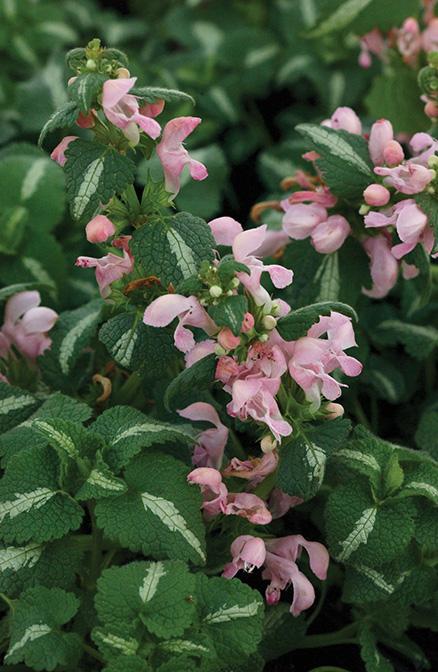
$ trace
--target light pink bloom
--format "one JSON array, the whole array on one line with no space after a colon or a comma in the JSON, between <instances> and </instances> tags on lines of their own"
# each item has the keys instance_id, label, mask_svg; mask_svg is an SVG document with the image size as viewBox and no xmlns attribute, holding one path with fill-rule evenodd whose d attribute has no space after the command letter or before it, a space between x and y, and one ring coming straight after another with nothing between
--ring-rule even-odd
<instances>
[{"instance_id":1,"label":"light pink bloom","mask_svg":"<svg viewBox=\"0 0 438 672\"><path fill-rule=\"evenodd\" d=\"M211 354L215 353L216 343L213 339L206 339L195 344L195 345L190 351L185 353L185 358L186 368L188 368L201 359Z\"/></svg>"},{"instance_id":2,"label":"light pink bloom","mask_svg":"<svg viewBox=\"0 0 438 672\"><path fill-rule=\"evenodd\" d=\"M160 114L163 110L165 106L165 102L163 99L159 99L151 103L145 103L140 109L140 113L145 116L154 118Z\"/></svg>"},{"instance_id":3,"label":"light pink bloom","mask_svg":"<svg viewBox=\"0 0 438 672\"><path fill-rule=\"evenodd\" d=\"M261 279L262 273L266 271L270 276L271 280L275 287L280 288L284 288L293 282L293 272L279 265L264 265L259 258L259 249L265 243L267 232L266 224L261 226L244 232L237 235L233 242L232 247L233 254L236 261L243 263L249 268L251 274L243 273L238 273L237 276L240 281L251 294L258 305L269 305L272 303L269 294L261 285Z\"/></svg>"},{"instance_id":4,"label":"light pink bloom","mask_svg":"<svg viewBox=\"0 0 438 672\"><path fill-rule=\"evenodd\" d=\"M407 263L403 260L401 264L402 275L405 280L409 280L414 278L418 276L420 271L419 270L414 264L409 264Z\"/></svg>"},{"instance_id":5,"label":"light pink bloom","mask_svg":"<svg viewBox=\"0 0 438 672\"><path fill-rule=\"evenodd\" d=\"M291 434L292 428L290 424L282 418L275 396L280 386L280 379L254 377L241 380L237 379L232 385L231 392L232 396L232 400L227 406L227 412L233 417L239 417L242 421L250 417L257 422L262 423L267 425L276 439L280 442L282 436L287 436Z\"/></svg>"},{"instance_id":6,"label":"light pink bloom","mask_svg":"<svg viewBox=\"0 0 438 672\"><path fill-rule=\"evenodd\" d=\"M67 149L71 142L78 139L78 136L65 136L61 141L54 149L50 155L51 159L55 161L62 167L64 166L67 160L65 153L66 149Z\"/></svg>"},{"instance_id":7,"label":"light pink bloom","mask_svg":"<svg viewBox=\"0 0 438 672\"><path fill-rule=\"evenodd\" d=\"M401 28L398 32L397 42L397 46L401 55L402 55L405 62L411 65L415 64L418 55L422 46L422 40L419 25L416 19L409 17L404 22Z\"/></svg>"},{"instance_id":8,"label":"light pink bloom","mask_svg":"<svg viewBox=\"0 0 438 672\"><path fill-rule=\"evenodd\" d=\"M123 257L113 253L109 253L101 258L97 258L82 256L76 259L75 265L79 267L86 268L94 267L97 281L102 298L108 298L111 293L111 284L120 279L125 275L131 273L134 267L134 261L132 255L125 249L123 249Z\"/></svg>"},{"instance_id":9,"label":"light pink bloom","mask_svg":"<svg viewBox=\"0 0 438 672\"><path fill-rule=\"evenodd\" d=\"M438 141L427 133L420 132L413 135L409 143L410 148L413 154L413 158L408 162L422 165L428 168L428 162L431 157L436 155L438 151Z\"/></svg>"},{"instance_id":10,"label":"light pink bloom","mask_svg":"<svg viewBox=\"0 0 438 672\"><path fill-rule=\"evenodd\" d=\"M215 241L218 245L231 246L237 235L243 232L242 225L234 219L228 216L224 216L209 221L208 223Z\"/></svg>"},{"instance_id":11,"label":"light pink bloom","mask_svg":"<svg viewBox=\"0 0 438 672\"><path fill-rule=\"evenodd\" d=\"M222 328L217 337L218 343L226 350L233 350L240 345L240 337L234 335L230 328L226 327Z\"/></svg>"},{"instance_id":12,"label":"light pink bloom","mask_svg":"<svg viewBox=\"0 0 438 672\"><path fill-rule=\"evenodd\" d=\"M215 372L216 379L227 385L231 383L231 381L239 376L241 372L243 367L238 364L235 359L229 356L224 356L219 358L216 369L216 374Z\"/></svg>"},{"instance_id":13,"label":"light pink bloom","mask_svg":"<svg viewBox=\"0 0 438 672\"><path fill-rule=\"evenodd\" d=\"M372 298L383 298L396 285L398 274L398 263L392 254L390 240L386 235L379 235L365 240L363 244L364 248L371 260L370 271L373 284L371 290L363 288L361 292Z\"/></svg>"},{"instance_id":14,"label":"light pink bloom","mask_svg":"<svg viewBox=\"0 0 438 672\"><path fill-rule=\"evenodd\" d=\"M328 402L325 406L324 409L327 419L330 420L336 419L338 417L342 417L344 414L344 407L340 404L332 402Z\"/></svg>"},{"instance_id":15,"label":"light pink bloom","mask_svg":"<svg viewBox=\"0 0 438 672\"><path fill-rule=\"evenodd\" d=\"M335 207L338 198L331 193L328 187L324 186L311 190L293 192L286 200L291 204L295 204L307 202L311 203L315 203L327 208Z\"/></svg>"},{"instance_id":16,"label":"light pink bloom","mask_svg":"<svg viewBox=\"0 0 438 672\"><path fill-rule=\"evenodd\" d=\"M343 385L330 375L335 369L340 368L344 374L351 377L359 375L362 369L362 364L356 359L345 354L345 350L357 345L355 339L354 333L350 318L332 310L330 316L322 316L319 321L309 329L308 336L298 339L294 344L292 356L289 362L289 372L292 377L305 392L307 398L316 408L320 406L321 395L332 401L340 396ZM320 336L327 336L322 340Z\"/></svg>"},{"instance_id":17,"label":"light pink bloom","mask_svg":"<svg viewBox=\"0 0 438 672\"><path fill-rule=\"evenodd\" d=\"M290 204L288 199L281 201L281 204L285 212L283 219L283 230L293 239L298 240L302 240L310 236L317 225L323 222L327 221L328 215L326 208L318 204Z\"/></svg>"},{"instance_id":18,"label":"light pink bloom","mask_svg":"<svg viewBox=\"0 0 438 672\"><path fill-rule=\"evenodd\" d=\"M227 503L225 507L225 515L236 515L245 519L254 524L265 525L269 524L272 520L271 514L267 508L265 502L259 497L253 494L242 492L240 493L229 493L227 499Z\"/></svg>"},{"instance_id":19,"label":"light pink bloom","mask_svg":"<svg viewBox=\"0 0 438 672\"><path fill-rule=\"evenodd\" d=\"M326 221L321 223L315 227L311 234L312 243L317 252L324 254L329 254L339 249L343 244L352 230L346 218L341 215L337 214L328 217Z\"/></svg>"},{"instance_id":20,"label":"light pink bloom","mask_svg":"<svg viewBox=\"0 0 438 672\"><path fill-rule=\"evenodd\" d=\"M183 145L184 139L201 123L201 119L196 117L180 117L175 118L168 122L164 128L161 140L157 146L156 150L164 171L166 191L175 196L176 196L180 189L180 176L185 166L188 165L191 177L195 180L204 180L208 175L208 171L204 164L191 158L187 150Z\"/></svg>"},{"instance_id":21,"label":"light pink bloom","mask_svg":"<svg viewBox=\"0 0 438 672\"><path fill-rule=\"evenodd\" d=\"M372 59L371 55L381 56L386 48L386 43L380 31L376 28L363 36L360 41L361 47L361 51L359 57L359 65L364 68L369 68L372 63Z\"/></svg>"},{"instance_id":22,"label":"light pink bloom","mask_svg":"<svg viewBox=\"0 0 438 672\"><path fill-rule=\"evenodd\" d=\"M391 252L396 259L399 259L413 250L417 244L424 241L427 247L428 237L427 232L430 227L428 227L428 219L426 215L419 207L413 199L406 199L398 203L390 209L385 211L379 212L372 211L367 214L364 219L366 228L378 228L391 226L395 226L399 237L402 243L392 247ZM431 248L426 250L430 252Z\"/></svg>"},{"instance_id":23,"label":"light pink bloom","mask_svg":"<svg viewBox=\"0 0 438 672\"><path fill-rule=\"evenodd\" d=\"M384 206L389 202L390 198L390 193L387 188L377 183L369 185L364 191L363 196L366 204L372 206Z\"/></svg>"},{"instance_id":24,"label":"light pink bloom","mask_svg":"<svg viewBox=\"0 0 438 672\"><path fill-rule=\"evenodd\" d=\"M225 509L228 495L228 491L226 485L222 481L221 473L217 469L206 467L200 467L195 469L188 474L187 479L190 484L195 484L200 486L203 499L203 503L202 508L206 517L210 518L225 512Z\"/></svg>"},{"instance_id":25,"label":"light pink bloom","mask_svg":"<svg viewBox=\"0 0 438 672\"><path fill-rule=\"evenodd\" d=\"M401 193L410 195L422 192L425 188L435 177L435 172L422 165L408 161L392 168L377 166L374 168L374 172L379 175L384 177L384 182L387 186L391 186Z\"/></svg>"},{"instance_id":26,"label":"light pink bloom","mask_svg":"<svg viewBox=\"0 0 438 672\"><path fill-rule=\"evenodd\" d=\"M179 323L174 333L174 338L175 346L182 352L189 352L195 347L195 340L192 332L185 327L189 326L198 327L204 330L207 334L212 335L219 330L195 296L186 297L176 294L167 294L156 299L147 307L144 314L143 321L146 325L157 327L163 327L169 325L174 319L178 318Z\"/></svg>"},{"instance_id":27,"label":"light pink bloom","mask_svg":"<svg viewBox=\"0 0 438 672\"><path fill-rule=\"evenodd\" d=\"M160 135L161 129L160 125L152 118L141 113L139 107L138 99L134 95L127 93L135 86L136 80L135 76L131 78L108 79L103 85L102 100L102 105L104 113L108 120L117 127L121 129L124 134L134 145L139 143L139 128L145 132L150 138L155 139Z\"/></svg>"},{"instance_id":28,"label":"light pink bloom","mask_svg":"<svg viewBox=\"0 0 438 672\"><path fill-rule=\"evenodd\" d=\"M232 578L242 569L247 572L251 572L256 568L260 568L264 562L266 557L265 542L260 538L254 537L250 535L241 535L235 539L231 545L232 562L224 566L223 576L227 578Z\"/></svg>"},{"instance_id":29,"label":"light pink bloom","mask_svg":"<svg viewBox=\"0 0 438 672\"><path fill-rule=\"evenodd\" d=\"M432 18L427 27L423 32L421 37L422 41L422 45L423 49L426 53L434 51L438 51L438 17Z\"/></svg>"},{"instance_id":30,"label":"light pink bloom","mask_svg":"<svg viewBox=\"0 0 438 672\"><path fill-rule=\"evenodd\" d=\"M91 243L102 243L115 234L116 230L115 226L109 218L103 215L98 215L89 221L85 228L87 240Z\"/></svg>"},{"instance_id":31,"label":"light pink bloom","mask_svg":"<svg viewBox=\"0 0 438 672\"><path fill-rule=\"evenodd\" d=\"M300 571L296 562L300 556L303 547L308 552L311 570L321 580L325 580L327 573L329 561L329 556L325 547L317 542L309 542L300 535L291 536L265 541L266 555L262 577L271 581L266 590L266 600L268 604L276 604L279 600L282 591L292 584L293 588L293 600L291 606L292 615L297 616L312 605L315 599L315 592L313 586L304 574Z\"/></svg>"},{"instance_id":32,"label":"light pink bloom","mask_svg":"<svg viewBox=\"0 0 438 672\"><path fill-rule=\"evenodd\" d=\"M189 483L199 485L204 500L202 508L208 519L221 513L227 515L236 515L247 519L254 524L268 524L272 519L271 515L267 508L263 500L255 495L247 493L229 493L224 483L223 485L221 473L215 469L204 467L199 467L190 472L187 478Z\"/></svg>"},{"instance_id":33,"label":"light pink bloom","mask_svg":"<svg viewBox=\"0 0 438 672\"><path fill-rule=\"evenodd\" d=\"M344 130L354 134L362 134L362 127L360 119L354 111L348 107L338 107L332 115L330 119L323 121L322 125L329 127L336 130Z\"/></svg>"},{"instance_id":34,"label":"light pink bloom","mask_svg":"<svg viewBox=\"0 0 438 672\"><path fill-rule=\"evenodd\" d=\"M203 467L212 467L216 469L220 469L222 463L224 451L228 438L228 428L222 423L216 410L212 405L204 402L196 402L181 410L178 410L178 414L182 417L194 421L203 421L211 423L214 427L204 430L198 437L193 457L193 462L196 466Z\"/></svg>"},{"instance_id":35,"label":"light pink bloom","mask_svg":"<svg viewBox=\"0 0 438 672\"><path fill-rule=\"evenodd\" d=\"M248 480L250 486L254 487L264 480L267 476L275 471L278 465L278 455L275 450L265 454L260 458L255 458L244 460L243 461L237 458L232 458L227 468L223 471L223 475L227 477L233 477Z\"/></svg>"},{"instance_id":36,"label":"light pink bloom","mask_svg":"<svg viewBox=\"0 0 438 672\"><path fill-rule=\"evenodd\" d=\"M255 323L255 319L251 313L247 312L248 313L245 313L243 321L241 330L243 333L247 333L251 331L254 327Z\"/></svg>"},{"instance_id":37,"label":"light pink bloom","mask_svg":"<svg viewBox=\"0 0 438 672\"><path fill-rule=\"evenodd\" d=\"M301 504L304 500L300 497L288 495L279 488L274 488L270 494L269 503L269 507L273 519L277 519L282 517L292 508Z\"/></svg>"},{"instance_id":38,"label":"light pink bloom","mask_svg":"<svg viewBox=\"0 0 438 672\"><path fill-rule=\"evenodd\" d=\"M393 139L393 128L391 122L385 119L380 119L372 125L370 133L368 146L371 159L374 165L381 166L384 162L384 155L383 153L385 148Z\"/></svg>"},{"instance_id":39,"label":"light pink bloom","mask_svg":"<svg viewBox=\"0 0 438 672\"><path fill-rule=\"evenodd\" d=\"M0 332L0 357L6 357L13 345L26 357L33 360L50 347L52 341L47 334L53 327L58 317L57 313L50 308L40 307L41 299L39 291L24 291L13 295L7 302L4 315L4 323Z\"/></svg>"},{"instance_id":40,"label":"light pink bloom","mask_svg":"<svg viewBox=\"0 0 438 672\"><path fill-rule=\"evenodd\" d=\"M256 342L249 348L247 359L245 365L251 374L260 374L269 378L280 378L287 370L287 364L285 356L280 346L272 343L272 339L266 343Z\"/></svg>"},{"instance_id":41,"label":"light pink bloom","mask_svg":"<svg viewBox=\"0 0 438 672\"><path fill-rule=\"evenodd\" d=\"M404 151L400 143L395 140L390 140L385 146L383 150L383 157L384 161L388 166L393 167L399 165L404 159Z\"/></svg>"}]
</instances>

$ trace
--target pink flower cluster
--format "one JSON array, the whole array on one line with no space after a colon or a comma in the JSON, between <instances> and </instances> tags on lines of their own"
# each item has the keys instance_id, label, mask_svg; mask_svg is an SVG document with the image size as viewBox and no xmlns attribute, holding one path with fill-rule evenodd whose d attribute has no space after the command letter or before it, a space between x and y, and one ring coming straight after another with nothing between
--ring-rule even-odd
<instances>
[{"instance_id":1,"label":"pink flower cluster","mask_svg":"<svg viewBox=\"0 0 438 672\"><path fill-rule=\"evenodd\" d=\"M5 359L12 354L12 349L15 348L28 359L34 360L50 347L52 341L47 334L53 327L58 317L57 313L52 309L40 306L41 298L38 291L24 291L13 295L8 301L6 305L3 325L0 330L0 357Z\"/></svg>"},{"instance_id":2,"label":"pink flower cluster","mask_svg":"<svg viewBox=\"0 0 438 672\"><path fill-rule=\"evenodd\" d=\"M241 570L251 572L256 568L263 567L262 578L270 582L265 593L266 600L269 605L277 604L281 596L281 592L293 585L293 598L290 610L293 616L297 616L312 605L315 599L315 592L313 586L309 580L296 564L304 548L307 552L311 569L315 576L321 580L326 579L329 562L329 556L325 547L320 543L307 541L302 535L293 535L275 539L264 540L250 535L243 535L236 538L231 547L232 561L225 566L223 575L228 578L232 578Z\"/></svg>"},{"instance_id":3,"label":"pink flower cluster","mask_svg":"<svg viewBox=\"0 0 438 672\"><path fill-rule=\"evenodd\" d=\"M360 235L360 240L370 259L370 271L373 283L371 290L363 289L364 293L373 298L382 298L395 286L401 268L405 280L418 275L418 269L411 263L407 263L403 258L420 243L429 255L434 247L434 236L427 216L413 198L404 198L426 192L437 175L431 166L438 149L438 142L427 133L416 133L409 141L410 158L405 158L405 149L395 137L391 123L383 118L373 124L367 139L370 159L374 166L374 173L381 178L381 182L372 183L363 192L364 204L359 212L366 214L364 222L367 235ZM279 204L284 212L282 223L284 233L294 240L301 240L309 237L317 252L328 254L340 248L352 230L346 218L339 214L328 215L327 209L337 206L337 200L324 183L316 162L319 157L315 152L309 152L303 156L315 164L316 177L297 170L293 178L287 178L284 182L289 186L298 185L306 189L294 192ZM346 106L336 110L330 119L323 121L322 125L362 136L362 124L355 112ZM369 236L370 229L379 229L378 233ZM393 234L397 234L397 239L393 241Z\"/></svg>"},{"instance_id":4,"label":"pink flower cluster","mask_svg":"<svg viewBox=\"0 0 438 672\"><path fill-rule=\"evenodd\" d=\"M262 273L267 271L275 287L286 287L292 280L292 272L278 265L264 265L257 252L266 246L266 226L243 232L236 221L225 218L212 223L211 229L218 242L230 244L235 259L248 267L248 273L238 271L236 293L240 284L253 306L253 313L246 314L239 336L235 336L227 327L221 329L214 322L196 296L187 297L176 294L168 294L155 299L144 312L144 324L162 328L177 319L178 323L174 333L175 346L185 354L187 367L212 352L218 356L216 377L231 398L226 410L230 416L244 420L250 419L263 427L267 427L277 443L292 433L292 423L283 416L277 398L284 376L289 374L304 392L305 396L316 410L320 405L322 395L333 401L341 395L341 385L331 374L339 368L348 376L357 376L361 370L361 364L355 359L346 355L344 350L356 345L350 318L334 312L328 317L323 317L310 330L307 336L293 342L285 342L276 329L277 319L291 310L284 301L273 300L261 283ZM197 342L190 327L202 329L209 338ZM218 454L201 463L218 467ZM236 356L236 349L244 347L245 355ZM218 430L217 418L210 418ZM206 412L197 407L195 413ZM209 452L206 442L203 450Z\"/></svg>"}]
</instances>

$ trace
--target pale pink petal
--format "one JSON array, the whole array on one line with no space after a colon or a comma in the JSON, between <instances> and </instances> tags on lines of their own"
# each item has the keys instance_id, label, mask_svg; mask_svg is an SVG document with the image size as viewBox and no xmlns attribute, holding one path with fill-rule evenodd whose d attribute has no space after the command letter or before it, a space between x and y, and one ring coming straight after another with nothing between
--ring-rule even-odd
<instances>
[{"instance_id":1,"label":"pale pink petal","mask_svg":"<svg viewBox=\"0 0 438 672\"><path fill-rule=\"evenodd\" d=\"M380 119L373 124L371 128L369 140L369 151L371 159L374 165L380 166L384 164L384 155L383 153L386 145L393 140L393 129L390 121L384 119Z\"/></svg>"},{"instance_id":2,"label":"pale pink petal","mask_svg":"<svg viewBox=\"0 0 438 672\"><path fill-rule=\"evenodd\" d=\"M213 236L218 245L232 246L234 240L243 230L241 224L231 217L224 216L212 220L208 222Z\"/></svg>"},{"instance_id":3,"label":"pale pink petal","mask_svg":"<svg viewBox=\"0 0 438 672\"><path fill-rule=\"evenodd\" d=\"M131 78L126 78L110 79L105 82L103 86L102 99L102 108L114 108L119 102L135 85L137 78L133 77Z\"/></svg>"},{"instance_id":4,"label":"pale pink petal","mask_svg":"<svg viewBox=\"0 0 438 672\"><path fill-rule=\"evenodd\" d=\"M256 228L244 231L235 237L232 248L235 259L244 263L246 258L256 253L258 249L263 243L265 239L267 228L265 224Z\"/></svg>"},{"instance_id":5,"label":"pale pink petal","mask_svg":"<svg viewBox=\"0 0 438 672\"><path fill-rule=\"evenodd\" d=\"M265 265L262 269L268 273L273 284L276 288L284 288L288 286L292 283L293 279L293 271L282 266L278 265Z\"/></svg>"},{"instance_id":6,"label":"pale pink petal","mask_svg":"<svg viewBox=\"0 0 438 672\"><path fill-rule=\"evenodd\" d=\"M21 326L27 334L43 333L49 331L54 325L59 315L52 309L44 307L36 307L28 310L23 316L21 322Z\"/></svg>"},{"instance_id":7,"label":"pale pink petal","mask_svg":"<svg viewBox=\"0 0 438 672\"><path fill-rule=\"evenodd\" d=\"M20 292L14 295L8 300L5 311L5 322L14 324L20 318L28 311L39 306L41 302L41 298L38 291L23 291L25 292Z\"/></svg>"},{"instance_id":8,"label":"pale pink petal","mask_svg":"<svg viewBox=\"0 0 438 672\"><path fill-rule=\"evenodd\" d=\"M147 307L144 314L143 321L146 325L157 327L163 327L168 325L178 316L192 308L193 303L192 299L176 294L167 294L156 299Z\"/></svg>"},{"instance_id":9,"label":"pale pink petal","mask_svg":"<svg viewBox=\"0 0 438 672\"><path fill-rule=\"evenodd\" d=\"M201 359L215 352L216 342L211 339L207 339L195 344L193 348L185 354L185 358L186 368L188 368Z\"/></svg>"}]
</instances>

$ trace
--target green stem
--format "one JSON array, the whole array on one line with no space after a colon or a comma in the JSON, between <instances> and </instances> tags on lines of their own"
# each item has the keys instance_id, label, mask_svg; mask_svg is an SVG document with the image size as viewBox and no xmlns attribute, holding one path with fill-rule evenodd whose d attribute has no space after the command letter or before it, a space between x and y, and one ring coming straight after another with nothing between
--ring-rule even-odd
<instances>
[{"instance_id":1,"label":"green stem","mask_svg":"<svg viewBox=\"0 0 438 672\"><path fill-rule=\"evenodd\" d=\"M300 649L319 648L342 644L358 644L354 636L357 631L357 624L353 623L337 631L330 633L305 636L305 638L299 647Z\"/></svg>"},{"instance_id":2,"label":"green stem","mask_svg":"<svg viewBox=\"0 0 438 672\"><path fill-rule=\"evenodd\" d=\"M91 646L83 642L82 645L83 650L89 655L103 664L105 660L98 651Z\"/></svg>"},{"instance_id":3,"label":"green stem","mask_svg":"<svg viewBox=\"0 0 438 672\"><path fill-rule=\"evenodd\" d=\"M324 604L328 588L328 584L326 580L322 584L321 593L317 604L315 608L307 620L307 628L315 621L319 614Z\"/></svg>"},{"instance_id":4,"label":"green stem","mask_svg":"<svg viewBox=\"0 0 438 672\"><path fill-rule=\"evenodd\" d=\"M136 395L139 388L143 379L134 371L128 378L124 384L120 387L115 396L118 404L130 404Z\"/></svg>"},{"instance_id":5,"label":"green stem","mask_svg":"<svg viewBox=\"0 0 438 672\"><path fill-rule=\"evenodd\" d=\"M8 606L11 611L14 611L14 606L13 601L9 598L3 593L0 593L0 597Z\"/></svg>"},{"instance_id":6,"label":"green stem","mask_svg":"<svg viewBox=\"0 0 438 672\"><path fill-rule=\"evenodd\" d=\"M356 396L353 403L353 411L358 421L365 426L368 430L372 431L372 427L357 396Z\"/></svg>"}]
</instances>

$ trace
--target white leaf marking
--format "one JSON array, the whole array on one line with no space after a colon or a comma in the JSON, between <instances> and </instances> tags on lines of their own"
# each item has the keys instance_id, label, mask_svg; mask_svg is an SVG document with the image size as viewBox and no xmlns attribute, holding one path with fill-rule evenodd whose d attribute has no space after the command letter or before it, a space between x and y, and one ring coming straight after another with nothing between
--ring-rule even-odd
<instances>
[{"instance_id":1,"label":"white leaf marking","mask_svg":"<svg viewBox=\"0 0 438 672\"><path fill-rule=\"evenodd\" d=\"M139 594L142 601L145 603L149 602L154 596L157 590L160 579L166 575L166 572L164 566L161 562L155 562L146 571L146 575L139 590Z\"/></svg>"},{"instance_id":2,"label":"white leaf marking","mask_svg":"<svg viewBox=\"0 0 438 672\"><path fill-rule=\"evenodd\" d=\"M122 366L128 367L130 365L135 345L138 338L137 332L132 332L132 329L123 334L113 347L113 353L114 357L118 362Z\"/></svg>"},{"instance_id":3,"label":"white leaf marking","mask_svg":"<svg viewBox=\"0 0 438 672\"><path fill-rule=\"evenodd\" d=\"M373 456L365 454L361 452L349 449L341 449L336 452L334 456L336 458L340 457L343 458L361 463L369 467L374 471L380 474L381 468L377 461Z\"/></svg>"},{"instance_id":4,"label":"white leaf marking","mask_svg":"<svg viewBox=\"0 0 438 672\"><path fill-rule=\"evenodd\" d=\"M85 330L92 325L101 310L100 309L87 315L78 322L65 336L61 343L59 351L59 361L62 371L66 376L70 370L70 360L74 352L74 349L77 341Z\"/></svg>"},{"instance_id":5,"label":"white leaf marking","mask_svg":"<svg viewBox=\"0 0 438 672\"><path fill-rule=\"evenodd\" d=\"M347 560L354 551L362 544L366 544L370 533L372 532L375 523L377 511L376 507L372 507L364 510L360 517L356 522L352 530L346 539L339 544L343 549L341 553L337 556L339 560L343 561Z\"/></svg>"},{"instance_id":6,"label":"white leaf marking","mask_svg":"<svg viewBox=\"0 0 438 672\"><path fill-rule=\"evenodd\" d=\"M370 177L373 175L369 166L345 139L338 134L334 134L323 127L319 126L313 126L305 124L305 132L314 142L327 148L332 156L337 156L344 162L351 165L362 173Z\"/></svg>"},{"instance_id":7,"label":"white leaf marking","mask_svg":"<svg viewBox=\"0 0 438 672\"><path fill-rule=\"evenodd\" d=\"M205 622L210 624L226 622L240 618L245 618L253 616L257 613L260 606L260 602L253 602L243 606L235 605L229 607L225 605L219 609L207 615L204 619Z\"/></svg>"},{"instance_id":8,"label":"white leaf marking","mask_svg":"<svg viewBox=\"0 0 438 672\"><path fill-rule=\"evenodd\" d=\"M0 502L0 524L7 515L12 519L21 514L29 511L32 509L39 509L44 506L47 502L57 494L56 492L47 488L37 488L36 490L22 493L15 493L15 499Z\"/></svg>"},{"instance_id":9,"label":"white leaf marking","mask_svg":"<svg viewBox=\"0 0 438 672\"><path fill-rule=\"evenodd\" d=\"M196 265L192 250L185 242L179 233L174 229L167 230L166 237L171 251L176 258L177 267L178 265L184 278L190 277L195 273L197 268Z\"/></svg>"},{"instance_id":10,"label":"white leaf marking","mask_svg":"<svg viewBox=\"0 0 438 672\"><path fill-rule=\"evenodd\" d=\"M91 197L96 193L99 187L100 179L104 169L104 161L103 157L99 157L90 163L81 179L81 184L77 194L73 200L72 211L75 218L78 219L81 217L89 202Z\"/></svg>"},{"instance_id":11,"label":"white leaf marking","mask_svg":"<svg viewBox=\"0 0 438 672\"><path fill-rule=\"evenodd\" d=\"M27 394L22 396L14 397L10 397L0 400L0 415L6 415L13 411L18 410L25 407L35 403L35 399Z\"/></svg>"},{"instance_id":12,"label":"white leaf marking","mask_svg":"<svg viewBox=\"0 0 438 672\"><path fill-rule=\"evenodd\" d=\"M429 496L438 501L438 489L430 484L423 482L412 481L405 485L405 489L412 489L421 492L427 496Z\"/></svg>"},{"instance_id":13,"label":"white leaf marking","mask_svg":"<svg viewBox=\"0 0 438 672\"><path fill-rule=\"evenodd\" d=\"M34 624L27 628L24 633L21 639L14 644L9 650L5 658L11 656L18 650L24 647L27 643L35 640L50 633L52 630L48 625L44 624Z\"/></svg>"},{"instance_id":14,"label":"white leaf marking","mask_svg":"<svg viewBox=\"0 0 438 672\"><path fill-rule=\"evenodd\" d=\"M22 547L7 547L0 550L0 573L10 569L15 572L26 567L29 568L33 567L38 561L41 556L43 548L40 544L33 543Z\"/></svg>"},{"instance_id":15,"label":"white leaf marking","mask_svg":"<svg viewBox=\"0 0 438 672\"><path fill-rule=\"evenodd\" d=\"M44 432L47 436L73 459L79 456L79 454L74 442L70 436L64 432L54 427L50 423L37 419L31 424Z\"/></svg>"},{"instance_id":16,"label":"white leaf marking","mask_svg":"<svg viewBox=\"0 0 438 672\"><path fill-rule=\"evenodd\" d=\"M132 426L118 434L112 439L111 444L113 446L125 439L132 437L140 436L141 434L156 433L167 431L185 438L191 438L189 434L182 430L179 430L176 426L168 425L164 423L149 423L145 422L137 425Z\"/></svg>"},{"instance_id":17,"label":"white leaf marking","mask_svg":"<svg viewBox=\"0 0 438 672\"><path fill-rule=\"evenodd\" d=\"M30 198L36 191L50 164L46 158L39 158L32 163L24 178L21 189L21 200L24 201Z\"/></svg>"},{"instance_id":18,"label":"white leaf marking","mask_svg":"<svg viewBox=\"0 0 438 672\"><path fill-rule=\"evenodd\" d=\"M90 485L102 488L102 489L111 491L120 492L124 491L125 487L121 482L112 479L96 469L93 469L90 473L86 482Z\"/></svg>"}]
</instances>

